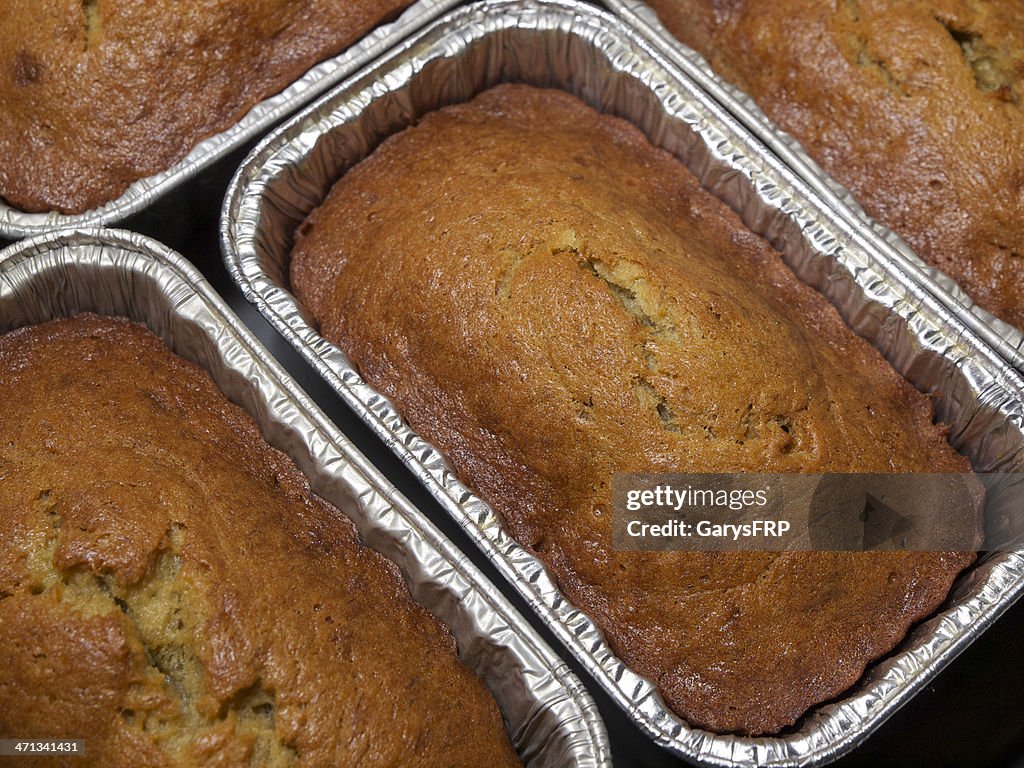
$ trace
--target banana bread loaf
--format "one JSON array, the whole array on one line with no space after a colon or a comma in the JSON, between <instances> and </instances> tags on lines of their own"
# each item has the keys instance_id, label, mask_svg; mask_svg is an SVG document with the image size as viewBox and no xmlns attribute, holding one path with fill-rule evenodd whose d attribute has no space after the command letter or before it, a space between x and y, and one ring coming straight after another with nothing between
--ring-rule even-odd
<instances>
[{"instance_id":1,"label":"banana bread loaf","mask_svg":"<svg viewBox=\"0 0 1024 768\"><path fill-rule=\"evenodd\" d=\"M621 660L656 683L669 705L697 726L753 734L777 731L856 681L867 663L894 648L911 624L935 609L972 555L953 553L664 553L615 551L611 542L610 483L613 472L727 471L816 472L965 471L969 463L950 447L926 400L844 325L829 303L794 277L767 243L750 232L673 157L651 146L633 125L597 113L566 93L507 84L435 113L385 142L343 177L298 232L291 268L292 286L328 338L341 345L368 381L394 400L412 427L445 452L462 479L501 513L517 540L544 559L568 598L594 618ZM952 523L977 532L981 498Z\"/></svg>"},{"instance_id":2,"label":"banana bread loaf","mask_svg":"<svg viewBox=\"0 0 1024 768\"><path fill-rule=\"evenodd\" d=\"M82 212L117 198L132 182L166 169L185 156L201 140L231 126L255 104L283 89L315 63L338 53L383 21L393 16L411 0L188 0L168 3L137 0L11 0L0 18L0 197L23 211Z\"/></svg>"},{"instance_id":3,"label":"banana bread loaf","mask_svg":"<svg viewBox=\"0 0 1024 768\"><path fill-rule=\"evenodd\" d=\"M979 305L1012 324L1024 328L1024 92L1024 4L1011 0L980 3L966 0L649 0L670 32L705 56L718 73L748 93L775 123L798 139L825 170L849 189L869 213L901 235L923 259L953 277Z\"/></svg>"},{"instance_id":4,"label":"banana bread loaf","mask_svg":"<svg viewBox=\"0 0 1024 768\"><path fill-rule=\"evenodd\" d=\"M480 679L458 661L450 631L411 600L396 566L360 544L353 524L312 492L288 458L265 443L250 416L226 400L202 369L171 354L148 330L125 321L84 315L11 332L0 339L0 542L0 738L85 738L86 756L69 758L75 766L166 766L517 765L498 707Z\"/></svg>"}]
</instances>

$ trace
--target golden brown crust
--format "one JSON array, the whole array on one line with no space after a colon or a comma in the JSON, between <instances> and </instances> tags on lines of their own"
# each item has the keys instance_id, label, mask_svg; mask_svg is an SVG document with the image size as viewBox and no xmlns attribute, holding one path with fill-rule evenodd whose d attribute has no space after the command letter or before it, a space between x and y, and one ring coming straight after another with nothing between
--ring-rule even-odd
<instances>
[{"instance_id":1,"label":"golden brown crust","mask_svg":"<svg viewBox=\"0 0 1024 768\"><path fill-rule=\"evenodd\" d=\"M133 0L11 0L0 15L0 179L0 196L21 210L79 213L117 198L132 182L166 169L185 156L198 141L228 128L261 100L283 89L314 64L345 49L362 35L409 4L409 0L192 0L170 4Z\"/></svg>"},{"instance_id":2,"label":"golden brown crust","mask_svg":"<svg viewBox=\"0 0 1024 768\"><path fill-rule=\"evenodd\" d=\"M479 678L459 663L450 631L411 600L395 566L360 544L352 522L310 492L305 479L285 456L264 443L252 418L227 401L201 369L173 355L144 327L87 314L0 336L0 477L0 703L0 736L87 738L86 766L263 766L517 764L497 707Z\"/></svg>"},{"instance_id":3,"label":"golden brown crust","mask_svg":"<svg viewBox=\"0 0 1024 768\"><path fill-rule=\"evenodd\" d=\"M1024 84L1024 4L1011 0L985 3L961 0L649 0L671 32L707 57L715 70L748 93L778 126L797 138L824 169L852 191L868 213L901 234L922 258L953 277L981 306L1010 323L1024 328Z\"/></svg>"},{"instance_id":4,"label":"golden brown crust","mask_svg":"<svg viewBox=\"0 0 1024 768\"><path fill-rule=\"evenodd\" d=\"M567 596L597 620L615 651L629 666L655 681L670 705L693 723L716 731L774 732L855 682L866 663L893 648L909 625L937 607L970 554L714 554L621 552L612 550L609 482L614 471L962 471L968 467L932 422L931 405L846 326L822 297L797 281L766 242L753 235L679 163L621 120L599 115L566 93L503 85L466 104L437 111L389 141L344 176L299 232L291 270L293 289L320 322L322 332L345 349L367 380L394 400L412 426L447 454L462 478L502 514L518 540L546 560ZM979 509L968 509L956 524L976 531Z\"/></svg>"}]
</instances>

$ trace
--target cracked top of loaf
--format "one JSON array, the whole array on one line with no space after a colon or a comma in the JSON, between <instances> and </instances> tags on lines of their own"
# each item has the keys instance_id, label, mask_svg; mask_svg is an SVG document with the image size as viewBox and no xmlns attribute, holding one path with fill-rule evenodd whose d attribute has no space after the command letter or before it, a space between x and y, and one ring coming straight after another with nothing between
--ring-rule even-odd
<instances>
[{"instance_id":1,"label":"cracked top of loaf","mask_svg":"<svg viewBox=\"0 0 1024 768\"><path fill-rule=\"evenodd\" d=\"M479 678L459 662L451 632L411 599L396 566L360 544L354 526L339 511L311 493L305 479L288 458L265 443L250 416L229 402L200 368L172 355L150 331L125 321L86 315L23 329L0 337L0 605L0 737L86 739L83 766L168 766L517 765L498 707Z\"/></svg>"},{"instance_id":2,"label":"cracked top of loaf","mask_svg":"<svg viewBox=\"0 0 1024 768\"><path fill-rule=\"evenodd\" d=\"M291 267L292 286L328 338L341 345L366 379L393 400L413 428L445 452L463 480L502 514L516 538L546 561L566 595L595 619L621 660L656 683L668 704L694 724L719 731L771 733L792 723L811 706L840 693L858 679L867 663L894 648L911 624L935 609L972 555L951 553L666 553L614 551L611 542L610 483L614 472L946 472L970 468L932 421L931 404L847 327L823 297L797 280L767 243L752 233L675 158L651 146L635 126L600 114L566 93L508 84L424 117L417 125L391 137L343 177L299 231ZM976 533L982 500L950 513L949 525Z\"/></svg>"},{"instance_id":3,"label":"cracked top of loaf","mask_svg":"<svg viewBox=\"0 0 1024 768\"><path fill-rule=\"evenodd\" d=\"M21 210L79 213L115 199L133 182L163 170L180 160L201 140L230 127L254 105L284 88L317 62L339 53L376 25L398 13L410 0L185 0L169 4L129 0L9 0L0 16L0 185L0 197Z\"/></svg>"},{"instance_id":4,"label":"cracked top of loaf","mask_svg":"<svg viewBox=\"0 0 1024 768\"><path fill-rule=\"evenodd\" d=\"M835 0L648 0L672 33L706 57L717 72L748 93L777 125L797 138L823 168L851 191L867 212L903 237L920 257L953 277L981 307L1024 329L1024 4L1017 0Z\"/></svg>"}]
</instances>

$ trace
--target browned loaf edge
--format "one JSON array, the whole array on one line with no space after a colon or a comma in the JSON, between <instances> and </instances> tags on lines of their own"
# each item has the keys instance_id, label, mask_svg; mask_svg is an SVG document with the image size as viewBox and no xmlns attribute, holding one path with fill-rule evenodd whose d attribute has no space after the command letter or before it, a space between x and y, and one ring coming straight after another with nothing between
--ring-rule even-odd
<instances>
[{"instance_id":1,"label":"browned loaf edge","mask_svg":"<svg viewBox=\"0 0 1024 768\"><path fill-rule=\"evenodd\" d=\"M612 550L609 487L612 473L635 471L968 471L969 463L949 446L927 400L900 377L869 344L851 334L829 303L790 274L775 251L750 232L673 157L651 146L635 127L599 114L566 93L502 85L465 104L436 111L383 145L340 179L324 203L300 228L291 267L293 288L329 337L344 349L368 381L394 400L412 427L444 452L465 481L503 516L516 538L543 559L568 597L596 620L621 660L656 683L669 705L696 726L753 734L776 732L856 681L867 663L892 649L913 623L937 608L972 554L749 554L637 553ZM947 523L976 535L981 507L980 496Z\"/></svg>"},{"instance_id":2,"label":"browned loaf edge","mask_svg":"<svg viewBox=\"0 0 1024 768\"><path fill-rule=\"evenodd\" d=\"M1016 0L840 0L649 0L666 26L678 38L701 53L722 76L747 92L777 125L797 138L826 171L852 191L868 213L900 234L922 258L953 277L980 306L1018 327L1024 327L1024 82L1024 5Z\"/></svg>"},{"instance_id":3,"label":"browned loaf edge","mask_svg":"<svg viewBox=\"0 0 1024 768\"><path fill-rule=\"evenodd\" d=\"M139 2L135 0L84 0L70 3L53 0L10 0L0 16L0 186L0 198L28 213L54 210L67 214L80 213L118 198L132 182L165 170L184 157L198 141L229 128L257 103L285 88L314 64L344 50L378 24L397 15L412 0L187 0L183 2Z\"/></svg>"},{"instance_id":4,"label":"browned loaf edge","mask_svg":"<svg viewBox=\"0 0 1024 768\"><path fill-rule=\"evenodd\" d=\"M0 737L86 739L86 756L72 759L75 766L156 766L517 765L498 707L480 679L458 661L451 632L411 600L397 567L360 543L353 524L336 509L311 493L306 480L286 456L265 443L249 414L226 400L203 370L173 355L147 329L124 321L87 315L23 329L0 337L0 591Z\"/></svg>"}]
</instances>

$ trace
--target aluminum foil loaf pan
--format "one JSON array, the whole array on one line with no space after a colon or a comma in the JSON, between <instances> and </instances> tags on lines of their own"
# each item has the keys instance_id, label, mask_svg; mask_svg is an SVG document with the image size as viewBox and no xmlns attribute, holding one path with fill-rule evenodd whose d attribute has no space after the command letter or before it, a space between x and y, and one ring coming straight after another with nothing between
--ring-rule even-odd
<instances>
[{"instance_id":1,"label":"aluminum foil loaf pan","mask_svg":"<svg viewBox=\"0 0 1024 768\"><path fill-rule=\"evenodd\" d=\"M175 353L204 367L228 398L245 408L258 424L268 442L290 456L309 479L314 490L355 521L364 542L397 564L415 599L446 623L455 635L462 660L482 677L499 703L516 750L528 766L597 768L611 763L606 733L591 697L565 665L473 565L362 456L268 354L189 263L154 241L121 230L52 233L12 246L0 253L0 332L86 311L127 317L150 327Z\"/></svg>"},{"instance_id":2,"label":"aluminum foil loaf pan","mask_svg":"<svg viewBox=\"0 0 1024 768\"><path fill-rule=\"evenodd\" d=\"M168 169L132 183L119 198L80 214L67 215L56 212L28 213L11 206L0 198L0 237L10 240L42 233L53 229L107 225L120 221L143 210L172 190L195 176L201 171L271 128L275 124L351 74L442 13L458 4L458 0L417 0L393 22L379 26L339 55L319 63L282 91L258 103L231 127L196 144L185 157Z\"/></svg>"},{"instance_id":3,"label":"aluminum foil loaf pan","mask_svg":"<svg viewBox=\"0 0 1024 768\"><path fill-rule=\"evenodd\" d=\"M929 291L979 337L983 339L1019 370L1024 371L1024 331L1004 322L976 304L952 278L920 259L902 238L867 214L849 191L821 169L796 139L777 127L749 96L717 75L701 55L681 42L662 24L654 10L642 0L604 0L604 4L650 41L688 77L697 83L773 153L799 176L807 192L832 211L838 225L846 227L848 237L871 250L893 270L900 271Z\"/></svg>"},{"instance_id":4,"label":"aluminum foil loaf pan","mask_svg":"<svg viewBox=\"0 0 1024 768\"><path fill-rule=\"evenodd\" d=\"M388 400L367 385L340 350L320 336L313 321L288 290L288 266L295 228L324 198L333 182L387 137L444 104L463 101L501 80L567 89L600 110L632 120L655 143L681 158L708 188L740 212L748 225L771 240L800 277L823 291L853 328L873 342L917 387L934 394L938 418L950 425L950 440L984 471L1014 471L1021 462L1024 380L932 296L850 237L844 225L805 193L797 178L758 145L726 111L622 21L580 2L527 0L473 5L451 12L285 125L255 149L231 184L220 227L227 267L246 295L410 468L609 694L657 743L694 762L718 766L821 765L854 746L918 690L1018 597L1024 585L1024 556L1005 552L983 558L959 580L940 613L915 629L898 650L877 664L841 699L815 708L792 730L776 737L749 738L694 729L666 708L654 686L618 661L593 622L565 599L541 563L507 534L495 513L460 482L438 451L411 431Z\"/></svg>"}]
</instances>

